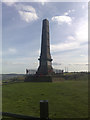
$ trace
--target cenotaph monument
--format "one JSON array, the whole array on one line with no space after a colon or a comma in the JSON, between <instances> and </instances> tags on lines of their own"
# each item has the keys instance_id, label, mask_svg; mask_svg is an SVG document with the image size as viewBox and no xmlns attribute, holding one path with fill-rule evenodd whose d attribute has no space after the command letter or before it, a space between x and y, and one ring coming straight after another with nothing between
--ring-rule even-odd
<instances>
[{"instance_id":1,"label":"cenotaph monument","mask_svg":"<svg viewBox=\"0 0 90 120\"><path fill-rule=\"evenodd\" d=\"M54 73L53 71L52 64L52 60L50 52L50 39L49 35L50 37L49 32L49 21L46 19L44 19L42 25L42 35L41 48L41 52L39 60L38 58L39 62L39 67L36 73L38 75L50 75Z\"/></svg>"},{"instance_id":2,"label":"cenotaph monument","mask_svg":"<svg viewBox=\"0 0 90 120\"><path fill-rule=\"evenodd\" d=\"M50 42L49 27L49 21L46 19L44 19L42 23L42 29L41 44L41 49L40 58L38 59L39 61L39 66L36 72L37 73L33 75L29 74L26 74L25 80L23 81L28 82L51 82L58 81L62 80L61 75L63 74L59 75L56 75L54 71L53 72L52 64L52 60L50 52ZM26 73L28 73L28 71L26 68Z\"/></svg>"}]
</instances>

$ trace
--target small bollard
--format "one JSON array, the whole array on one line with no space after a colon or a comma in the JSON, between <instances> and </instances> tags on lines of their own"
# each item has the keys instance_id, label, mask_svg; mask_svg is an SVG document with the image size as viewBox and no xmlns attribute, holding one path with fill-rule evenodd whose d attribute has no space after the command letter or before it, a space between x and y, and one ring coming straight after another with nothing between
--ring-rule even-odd
<instances>
[{"instance_id":1,"label":"small bollard","mask_svg":"<svg viewBox=\"0 0 90 120\"><path fill-rule=\"evenodd\" d=\"M40 119L46 120L47 118L48 120L48 100L40 100Z\"/></svg>"}]
</instances>

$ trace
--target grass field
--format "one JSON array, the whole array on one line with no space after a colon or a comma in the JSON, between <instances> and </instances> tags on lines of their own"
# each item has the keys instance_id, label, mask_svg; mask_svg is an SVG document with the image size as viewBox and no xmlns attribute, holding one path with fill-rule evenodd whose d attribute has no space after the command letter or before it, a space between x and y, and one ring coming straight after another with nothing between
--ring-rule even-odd
<instances>
[{"instance_id":1,"label":"grass field","mask_svg":"<svg viewBox=\"0 0 90 120\"><path fill-rule=\"evenodd\" d=\"M48 100L49 102L49 117L52 118L83 118L88 117L88 81L62 81L64 82L50 83L29 83L31 82L23 83L15 83L11 84L3 85L2 89L3 93L3 112L8 112L21 114L39 117L40 116L39 103L40 100Z\"/></svg>"}]
</instances>

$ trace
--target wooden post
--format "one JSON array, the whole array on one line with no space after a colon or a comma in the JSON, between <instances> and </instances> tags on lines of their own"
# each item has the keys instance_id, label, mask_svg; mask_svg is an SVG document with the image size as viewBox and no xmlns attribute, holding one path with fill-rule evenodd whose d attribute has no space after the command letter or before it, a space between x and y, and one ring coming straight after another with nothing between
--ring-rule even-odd
<instances>
[{"instance_id":1,"label":"wooden post","mask_svg":"<svg viewBox=\"0 0 90 120\"><path fill-rule=\"evenodd\" d=\"M43 120L48 119L48 100L40 100L40 119L45 119Z\"/></svg>"}]
</instances>

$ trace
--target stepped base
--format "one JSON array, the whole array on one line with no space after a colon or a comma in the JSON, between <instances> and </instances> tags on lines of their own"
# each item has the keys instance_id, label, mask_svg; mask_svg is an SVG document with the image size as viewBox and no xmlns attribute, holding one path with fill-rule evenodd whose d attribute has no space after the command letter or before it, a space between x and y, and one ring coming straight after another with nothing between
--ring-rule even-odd
<instances>
[{"instance_id":1,"label":"stepped base","mask_svg":"<svg viewBox=\"0 0 90 120\"><path fill-rule=\"evenodd\" d=\"M50 66L42 66L44 67L40 66L39 67L36 73L38 75L52 75L56 73L53 72L53 68Z\"/></svg>"}]
</instances>

